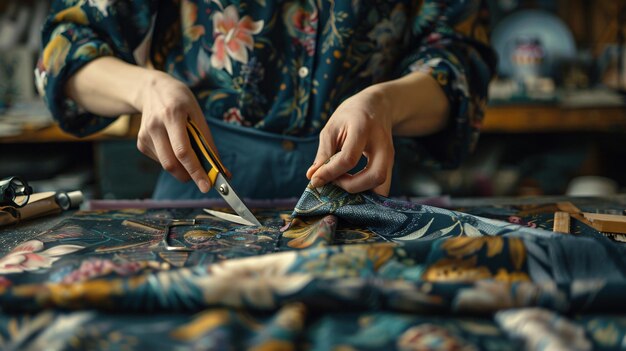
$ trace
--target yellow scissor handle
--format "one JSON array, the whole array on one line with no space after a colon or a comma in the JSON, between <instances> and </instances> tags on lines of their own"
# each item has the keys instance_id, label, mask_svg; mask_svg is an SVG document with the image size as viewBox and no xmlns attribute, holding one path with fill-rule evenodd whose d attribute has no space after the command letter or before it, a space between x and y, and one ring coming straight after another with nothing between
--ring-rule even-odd
<instances>
[{"instance_id":1,"label":"yellow scissor handle","mask_svg":"<svg viewBox=\"0 0 626 351\"><path fill-rule=\"evenodd\" d=\"M191 145L194 151L205 171L211 183L210 186L213 187L218 174L222 173L226 178L230 178L230 173L223 165L216 152L211 148L195 123L191 119L187 119L187 130Z\"/></svg>"}]
</instances>

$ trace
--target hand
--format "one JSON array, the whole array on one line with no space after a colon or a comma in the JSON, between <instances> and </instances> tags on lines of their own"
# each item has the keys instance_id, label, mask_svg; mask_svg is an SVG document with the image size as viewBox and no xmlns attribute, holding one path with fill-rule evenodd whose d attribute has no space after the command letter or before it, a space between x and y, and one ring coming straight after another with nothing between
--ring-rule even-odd
<instances>
[{"instance_id":1,"label":"hand","mask_svg":"<svg viewBox=\"0 0 626 351\"><path fill-rule=\"evenodd\" d=\"M179 180L184 182L192 179L203 193L209 192L210 188L209 180L191 146L186 127L187 118L191 118L198 126L210 144L214 146L211 134L203 114L194 95L186 85L165 73L157 71L151 71L142 92L138 97L136 105L137 110L142 111L142 118L138 135L137 146L140 151L161 164L163 168Z\"/></svg>"},{"instance_id":2,"label":"hand","mask_svg":"<svg viewBox=\"0 0 626 351\"><path fill-rule=\"evenodd\" d=\"M333 114L320 134L320 143L314 163L305 174L313 186L318 187L331 182L351 193L355 193L370 190L384 196L388 195L391 183L391 178L394 159L394 151L392 135L393 120L389 112L389 103L385 94L373 86L357 94L343 102ZM346 173L356 166L360 159L362 154L367 158L367 164L364 169L353 175Z\"/></svg>"}]
</instances>

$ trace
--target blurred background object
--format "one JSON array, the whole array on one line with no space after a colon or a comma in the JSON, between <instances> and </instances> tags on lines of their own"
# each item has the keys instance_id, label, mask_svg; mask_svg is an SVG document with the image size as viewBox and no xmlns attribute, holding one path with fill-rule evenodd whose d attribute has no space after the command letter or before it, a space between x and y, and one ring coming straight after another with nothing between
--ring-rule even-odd
<instances>
[{"instance_id":1,"label":"blurred background object","mask_svg":"<svg viewBox=\"0 0 626 351\"><path fill-rule=\"evenodd\" d=\"M610 196L616 194L618 190L618 184L613 180L605 177L593 176L575 177L569 184L566 193L569 196L597 196L595 197Z\"/></svg>"},{"instance_id":2,"label":"blurred background object","mask_svg":"<svg viewBox=\"0 0 626 351\"><path fill-rule=\"evenodd\" d=\"M624 44L626 31L626 1L622 0L550 0L536 1L514 0L489 0L492 45L499 55L498 74L489 87L490 98L478 150L459 170L437 172L435 177L441 186L442 193L460 196L555 195L565 194L578 195L598 193L598 182L613 184L604 188L602 195L622 192L626 184L626 170L620 161L625 158L626 110L625 102L626 80L626 49Z\"/></svg>"},{"instance_id":3,"label":"blurred background object","mask_svg":"<svg viewBox=\"0 0 626 351\"><path fill-rule=\"evenodd\" d=\"M70 191L81 189L86 198L141 198L150 197L160 167L137 151L134 140L139 126L137 117L122 117L103 131L87 138L80 139L66 134L58 128L36 90L33 73L40 48L41 29L50 6L50 0L1 0L0 5L0 177L18 174L26 178L36 191Z\"/></svg>"}]
</instances>

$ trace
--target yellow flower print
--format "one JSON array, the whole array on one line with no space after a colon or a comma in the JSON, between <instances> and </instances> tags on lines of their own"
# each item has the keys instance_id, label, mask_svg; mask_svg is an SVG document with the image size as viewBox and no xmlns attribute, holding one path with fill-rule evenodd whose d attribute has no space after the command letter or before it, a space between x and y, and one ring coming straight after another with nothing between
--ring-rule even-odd
<instances>
[{"instance_id":1,"label":"yellow flower print","mask_svg":"<svg viewBox=\"0 0 626 351\"><path fill-rule=\"evenodd\" d=\"M122 285L120 280L111 280L100 279L76 284L49 284L45 287L38 285L32 285L30 290L20 290L16 287L15 294L23 296L35 296L42 306L52 305L65 308L80 308L86 305L112 308L116 305L111 299L114 295L118 295L122 290Z\"/></svg>"},{"instance_id":2,"label":"yellow flower print","mask_svg":"<svg viewBox=\"0 0 626 351\"><path fill-rule=\"evenodd\" d=\"M274 339L270 340L264 342L259 345L254 346L249 350L254 351L291 351L296 349L294 343L282 340Z\"/></svg>"},{"instance_id":3,"label":"yellow flower print","mask_svg":"<svg viewBox=\"0 0 626 351\"><path fill-rule=\"evenodd\" d=\"M64 22L71 22L82 25L88 25L89 23L86 15L79 5L65 9L61 11L54 16L54 21L59 23Z\"/></svg>"},{"instance_id":4,"label":"yellow flower print","mask_svg":"<svg viewBox=\"0 0 626 351\"><path fill-rule=\"evenodd\" d=\"M355 227L349 227L342 225L341 228L337 228L335 234L335 244L353 244L364 243L369 241L377 235L369 230Z\"/></svg>"},{"instance_id":5,"label":"yellow flower print","mask_svg":"<svg viewBox=\"0 0 626 351\"><path fill-rule=\"evenodd\" d=\"M389 261L394 255L394 250L397 244L391 243L385 243L379 244L367 245L367 255L368 259L372 262L375 270L377 271L381 266Z\"/></svg>"},{"instance_id":6,"label":"yellow flower print","mask_svg":"<svg viewBox=\"0 0 626 351\"><path fill-rule=\"evenodd\" d=\"M230 319L229 311L226 309L210 309L212 310L205 311L194 317L192 321L179 327L169 334L176 340L189 341L198 339L210 331L222 325L227 325Z\"/></svg>"},{"instance_id":7,"label":"yellow flower print","mask_svg":"<svg viewBox=\"0 0 626 351\"><path fill-rule=\"evenodd\" d=\"M44 67L46 71L53 75L58 75L61 69L65 64L66 59L70 49L70 43L68 39L64 36L59 34L52 39L50 41L43 51L42 60Z\"/></svg>"},{"instance_id":8,"label":"yellow flower print","mask_svg":"<svg viewBox=\"0 0 626 351\"><path fill-rule=\"evenodd\" d=\"M506 282L513 282L526 281L524 282L530 281L530 278L527 273L518 271L513 271L509 272L504 269L499 269L497 274L494 277L495 280Z\"/></svg>"},{"instance_id":9,"label":"yellow flower print","mask_svg":"<svg viewBox=\"0 0 626 351\"><path fill-rule=\"evenodd\" d=\"M525 261L526 257L526 250L524 244L522 240L518 238L508 238L509 250L510 255L513 265L517 270L521 269Z\"/></svg>"},{"instance_id":10,"label":"yellow flower print","mask_svg":"<svg viewBox=\"0 0 626 351\"><path fill-rule=\"evenodd\" d=\"M509 272L504 269L500 269L497 274L493 275L487 267L475 265L477 264L476 256L468 259L463 259L457 258L453 259L447 258L442 259L430 267L424 272L423 279L429 281L441 281L468 282L477 281L483 279L493 279L499 281L507 282L530 281L529 277L525 272L517 271L513 271Z\"/></svg>"},{"instance_id":11,"label":"yellow flower print","mask_svg":"<svg viewBox=\"0 0 626 351\"><path fill-rule=\"evenodd\" d=\"M492 275L488 268L483 266L480 267L476 266L477 262L476 256L465 260L458 258L451 259L449 258L445 258L440 260L426 269L422 278L427 281L445 281L468 282L491 278Z\"/></svg>"},{"instance_id":12,"label":"yellow flower print","mask_svg":"<svg viewBox=\"0 0 626 351\"><path fill-rule=\"evenodd\" d=\"M450 256L461 257L474 254L485 246L487 246L487 257L492 257L502 252L504 241L503 237L458 237L446 240L442 245L442 247Z\"/></svg>"},{"instance_id":13,"label":"yellow flower print","mask_svg":"<svg viewBox=\"0 0 626 351\"><path fill-rule=\"evenodd\" d=\"M508 242L509 253L511 262L516 270L521 270L526 260L526 253L524 244L522 240L518 238L509 238L505 239L501 237L459 237L446 240L441 247L451 256L460 258L474 255L484 247L487 246L487 257L493 257L502 253L505 240Z\"/></svg>"},{"instance_id":14,"label":"yellow flower print","mask_svg":"<svg viewBox=\"0 0 626 351\"><path fill-rule=\"evenodd\" d=\"M198 10L197 5L192 2L188 0L183 0L181 4L181 17L183 30L184 42L184 50L187 51L191 48L192 43L198 40L201 36L205 34L205 29L203 25L196 25L197 15Z\"/></svg>"},{"instance_id":15,"label":"yellow flower print","mask_svg":"<svg viewBox=\"0 0 626 351\"><path fill-rule=\"evenodd\" d=\"M108 45L96 45L92 42L81 46L77 49L75 51L73 55L73 59L88 58L92 59L101 56L112 55L113 53Z\"/></svg>"}]
</instances>

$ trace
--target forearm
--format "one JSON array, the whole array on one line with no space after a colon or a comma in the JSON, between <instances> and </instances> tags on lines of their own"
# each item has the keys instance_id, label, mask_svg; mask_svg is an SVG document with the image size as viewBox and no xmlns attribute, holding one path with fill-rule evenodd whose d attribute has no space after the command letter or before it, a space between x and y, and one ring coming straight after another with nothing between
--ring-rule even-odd
<instances>
[{"instance_id":1,"label":"forearm","mask_svg":"<svg viewBox=\"0 0 626 351\"><path fill-rule=\"evenodd\" d=\"M393 134L399 136L422 136L432 134L444 129L447 123L450 108L448 100L443 90L434 78L424 72L414 72L401 78L372 86L368 89L373 90L374 94L378 95L388 114L391 119Z\"/></svg>"},{"instance_id":2,"label":"forearm","mask_svg":"<svg viewBox=\"0 0 626 351\"><path fill-rule=\"evenodd\" d=\"M115 117L123 114L138 113L142 110L140 94L148 86L151 78L156 72L148 69L127 63L115 57L102 57L91 62L82 68L68 80L65 86L66 95L88 111L98 115Z\"/></svg>"}]
</instances>

